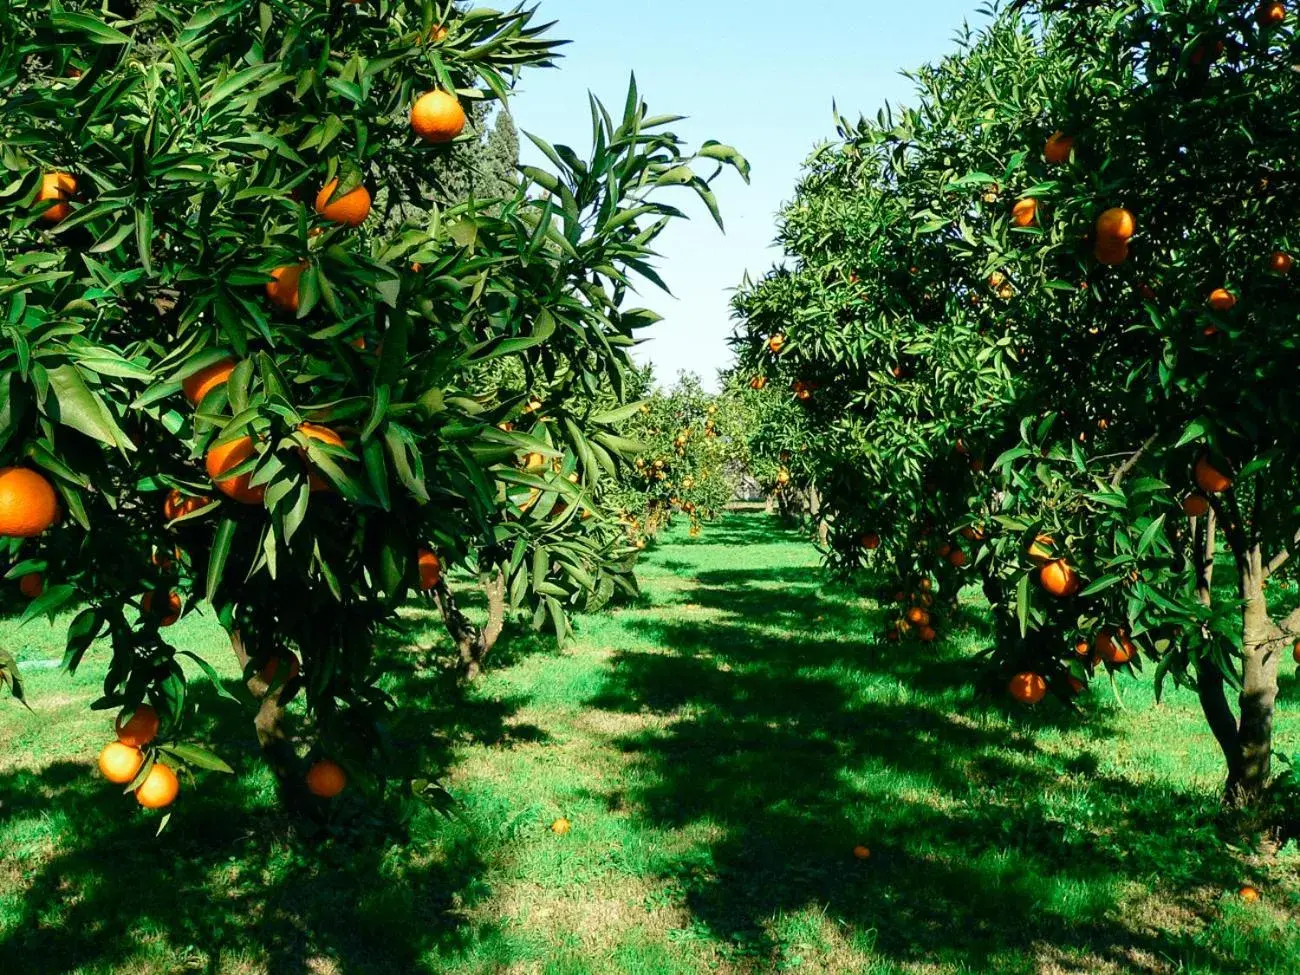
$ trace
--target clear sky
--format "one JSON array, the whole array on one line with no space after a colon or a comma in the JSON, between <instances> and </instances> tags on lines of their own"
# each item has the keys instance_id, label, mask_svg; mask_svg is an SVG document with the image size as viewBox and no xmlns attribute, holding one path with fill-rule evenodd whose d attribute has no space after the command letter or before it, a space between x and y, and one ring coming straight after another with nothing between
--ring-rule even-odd
<instances>
[{"instance_id":1,"label":"clear sky","mask_svg":"<svg viewBox=\"0 0 1300 975\"><path fill-rule=\"evenodd\" d=\"M527 72L512 108L517 127L588 154L590 125L586 95L590 89L615 113L620 112L631 71L652 112L688 115L672 128L694 145L710 137L735 146L752 162L751 185L728 173L715 185L727 230L724 236L700 207L687 208L693 217L660 237L660 271L674 298L646 283L639 302L665 316L636 354L653 362L660 382L671 382L681 369L698 373L710 387L731 358L729 297L746 272L757 278L781 257L772 244L777 210L792 194L801 164L816 144L834 136L833 104L849 119L872 114L885 103L911 102L911 85L898 72L934 60L953 49L952 37L965 19L980 22L977 0L935 0L923 5L892 0L672 0L539 0L539 18L558 21L554 34L572 41L555 71ZM525 138L521 147L526 162L549 166Z\"/></svg>"}]
</instances>

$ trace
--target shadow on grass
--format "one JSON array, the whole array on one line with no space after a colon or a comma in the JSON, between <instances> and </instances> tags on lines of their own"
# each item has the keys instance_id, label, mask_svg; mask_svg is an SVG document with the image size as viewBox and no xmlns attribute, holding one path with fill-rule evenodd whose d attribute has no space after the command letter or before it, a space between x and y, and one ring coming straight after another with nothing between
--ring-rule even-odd
<instances>
[{"instance_id":1,"label":"shadow on grass","mask_svg":"<svg viewBox=\"0 0 1300 975\"><path fill-rule=\"evenodd\" d=\"M768 932L771 920L806 909L824 910L838 931L855 932L872 960L914 964L948 963L969 971L1041 972L1045 954L1063 947L1064 971L1091 971L1103 961L1124 971L1142 969L1139 959L1174 958L1220 971L1254 970L1283 950L1261 943L1249 966L1224 957L1175 926L1123 915L1116 903L1134 885L1159 888L1170 914L1203 910L1204 888L1237 889L1240 866L1214 837L1217 798L1103 773L1095 756L1074 746L1046 749L1040 738L1080 732L1105 741L1125 719L1106 705L1087 717L1051 699L1032 711L1006 709L975 695L973 662L950 646L895 646L870 636L871 614L826 594L808 569L768 566L701 573L684 600L714 611L699 621L661 617L628 621L647 640L675 653L618 653L604 688L588 704L607 710L685 715L619 740L637 770L613 797L663 829L708 828L710 851L669 877L685 906L713 936L779 962L780 949ZM772 539L769 525L728 529L738 537ZM857 861L849 851L860 842L873 849L869 861Z\"/></svg>"},{"instance_id":2,"label":"shadow on grass","mask_svg":"<svg viewBox=\"0 0 1300 975\"><path fill-rule=\"evenodd\" d=\"M430 970L430 960L474 952L492 957L500 929L469 914L488 895L481 839L454 812L450 819L393 785L385 795L366 782L355 782L340 798L318 806L319 818L288 816L277 801L274 779L263 763L252 734L252 705L237 682L226 687L246 703L225 700L204 680L190 685L199 718L191 735L210 744L236 769L234 777L204 772L198 785L182 778L182 794L167 829L155 838L160 815L144 811L82 764L64 762L0 777L0 827L29 851L10 850L9 862L22 874L0 877L0 972L174 972L183 958L186 970L220 973L246 970L285 975L313 972L402 974ZM390 776L442 778L459 746L469 743L502 746L543 738L538 729L509 722L524 701L483 697L465 689L441 670L418 668L410 650L380 646L390 660L384 687L399 704L389 728L385 769Z\"/></svg>"}]
</instances>

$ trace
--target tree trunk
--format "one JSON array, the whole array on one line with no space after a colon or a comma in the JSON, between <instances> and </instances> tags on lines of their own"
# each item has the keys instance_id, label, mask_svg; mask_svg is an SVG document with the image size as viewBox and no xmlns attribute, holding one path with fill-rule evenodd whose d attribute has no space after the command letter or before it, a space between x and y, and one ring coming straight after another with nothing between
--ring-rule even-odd
<instances>
[{"instance_id":1,"label":"tree trunk","mask_svg":"<svg viewBox=\"0 0 1300 975\"><path fill-rule=\"evenodd\" d=\"M246 682L246 686L259 705L254 721L256 735L266 761L282 782L296 781L300 763L286 726L285 711L280 701L284 683L273 689L256 672ZM240 631L232 629L230 636L232 648L243 671L253 658Z\"/></svg>"},{"instance_id":2,"label":"tree trunk","mask_svg":"<svg viewBox=\"0 0 1300 975\"><path fill-rule=\"evenodd\" d=\"M815 484L810 484L807 490L808 509L810 517L816 526L817 534L820 545L824 548L829 544L830 524L824 514L822 500Z\"/></svg>"},{"instance_id":3,"label":"tree trunk","mask_svg":"<svg viewBox=\"0 0 1300 975\"><path fill-rule=\"evenodd\" d=\"M485 626L480 628L461 612L445 580L440 580L435 590L435 599L448 631L456 646L460 668L465 678L471 681L481 675L486 657L494 647L505 624L505 576L498 567L492 573L481 577L481 583L486 595L488 604L488 618Z\"/></svg>"},{"instance_id":4,"label":"tree trunk","mask_svg":"<svg viewBox=\"0 0 1300 975\"><path fill-rule=\"evenodd\" d=\"M1234 769L1231 762L1225 794L1229 801L1244 805L1255 803L1262 797L1270 777L1273 718L1278 686L1278 665L1284 642L1284 633L1269 617L1263 589L1265 575L1261 550L1256 546L1249 551L1241 581L1244 668L1242 689L1239 697L1238 760Z\"/></svg>"}]
</instances>

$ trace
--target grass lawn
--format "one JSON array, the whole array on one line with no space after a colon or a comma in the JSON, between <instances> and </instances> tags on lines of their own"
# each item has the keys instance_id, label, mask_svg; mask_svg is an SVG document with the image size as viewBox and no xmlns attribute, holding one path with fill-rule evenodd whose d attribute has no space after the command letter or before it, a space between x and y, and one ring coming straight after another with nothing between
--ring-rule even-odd
<instances>
[{"instance_id":1,"label":"grass lawn","mask_svg":"<svg viewBox=\"0 0 1300 975\"><path fill-rule=\"evenodd\" d=\"M440 777L457 801L449 818L423 805L353 789L336 802L329 827L305 832L286 821L251 737L251 708L225 700L196 672L192 692L204 709L198 733L237 767L235 778L206 772L184 788L167 829L91 771L111 722L85 706L98 695L106 655L93 649L75 679L35 663L61 654L55 630L0 622L0 639L25 662L33 713L0 699L0 973L505 973L662 975L701 972L951 973L1300 972L1300 860L1292 850L1273 860L1251 860L1224 847L1213 831L1221 764L1191 694L1172 694L1154 708L1149 688L1124 680L1122 707L1102 679L1086 697L1087 719L1050 700L1028 710L977 693L972 658L988 637L977 604L938 646L886 645L875 602L824 581L815 549L761 515L733 515L696 541L675 533L647 557L639 604L580 620L577 642L560 652L522 633L503 641L498 668L466 695L408 646L387 647L390 692L410 706L388 727L393 769ZM233 658L208 620L190 617L176 628L180 644L208 655L239 694ZM1278 749L1299 751L1296 726L1284 712ZM1234 894L1246 882L1262 888L1263 902L1246 906ZM439 638L432 618L412 610L427 643ZM1282 708L1295 708L1296 682L1287 668ZM547 828L560 815L573 823L565 837ZM860 842L872 850L864 862L850 852Z\"/></svg>"}]
</instances>

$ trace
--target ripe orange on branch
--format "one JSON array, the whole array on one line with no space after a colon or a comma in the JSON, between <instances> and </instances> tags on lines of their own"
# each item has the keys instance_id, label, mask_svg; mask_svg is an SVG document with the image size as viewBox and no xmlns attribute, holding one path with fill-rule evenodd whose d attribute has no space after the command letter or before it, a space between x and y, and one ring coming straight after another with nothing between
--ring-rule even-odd
<instances>
[{"instance_id":1,"label":"ripe orange on branch","mask_svg":"<svg viewBox=\"0 0 1300 975\"><path fill-rule=\"evenodd\" d=\"M1288 275L1293 265L1293 258L1287 253L1280 251L1276 251L1270 256L1269 263L1269 268L1275 273L1282 275Z\"/></svg>"},{"instance_id":2,"label":"ripe orange on branch","mask_svg":"<svg viewBox=\"0 0 1300 975\"><path fill-rule=\"evenodd\" d=\"M41 573L28 573L19 578L19 590L21 594L30 599L35 599L42 595L44 591L44 581Z\"/></svg>"},{"instance_id":3,"label":"ripe orange on branch","mask_svg":"<svg viewBox=\"0 0 1300 975\"><path fill-rule=\"evenodd\" d=\"M1256 20L1260 27L1265 28L1276 26L1284 21L1286 17L1286 8L1282 2L1264 2L1259 8L1256 15Z\"/></svg>"},{"instance_id":4,"label":"ripe orange on branch","mask_svg":"<svg viewBox=\"0 0 1300 975\"><path fill-rule=\"evenodd\" d=\"M1107 628L1100 631L1096 639L1095 648L1098 658L1109 664L1118 665L1126 663L1136 655L1136 648L1124 629L1114 630Z\"/></svg>"},{"instance_id":5,"label":"ripe orange on branch","mask_svg":"<svg viewBox=\"0 0 1300 975\"><path fill-rule=\"evenodd\" d=\"M413 105L410 117L410 124L415 134L425 141L436 144L451 142L461 135L467 123L467 116L457 97L448 91L434 90L421 96Z\"/></svg>"},{"instance_id":6,"label":"ripe orange on branch","mask_svg":"<svg viewBox=\"0 0 1300 975\"><path fill-rule=\"evenodd\" d=\"M0 468L0 537L35 537L51 527L58 518L58 504L54 488L44 476L30 469L19 467Z\"/></svg>"},{"instance_id":7,"label":"ripe orange on branch","mask_svg":"<svg viewBox=\"0 0 1300 975\"><path fill-rule=\"evenodd\" d=\"M1119 241L1126 242L1136 233L1136 222L1132 213L1124 208L1111 208L1104 211L1098 218L1096 222L1096 232L1098 240Z\"/></svg>"},{"instance_id":8,"label":"ripe orange on branch","mask_svg":"<svg viewBox=\"0 0 1300 975\"><path fill-rule=\"evenodd\" d=\"M212 391L227 382L236 365L233 359L223 359L204 368L182 380L182 391L192 405L197 405Z\"/></svg>"},{"instance_id":9,"label":"ripe orange on branch","mask_svg":"<svg viewBox=\"0 0 1300 975\"><path fill-rule=\"evenodd\" d=\"M347 784L347 775L339 765L330 759L320 759L309 770L306 777L307 788L314 795L324 798L333 798L342 792Z\"/></svg>"},{"instance_id":10,"label":"ripe orange on branch","mask_svg":"<svg viewBox=\"0 0 1300 975\"><path fill-rule=\"evenodd\" d=\"M1207 514L1210 508L1209 501L1204 495L1198 493L1194 493L1189 495L1182 501L1182 506L1184 513L1191 517L1201 517Z\"/></svg>"},{"instance_id":11,"label":"ripe orange on branch","mask_svg":"<svg viewBox=\"0 0 1300 975\"><path fill-rule=\"evenodd\" d=\"M1074 139L1058 130L1049 137L1045 145L1044 154L1047 162L1053 164L1061 164L1068 161L1074 146Z\"/></svg>"},{"instance_id":12,"label":"ripe orange on branch","mask_svg":"<svg viewBox=\"0 0 1300 975\"><path fill-rule=\"evenodd\" d=\"M117 784L126 784L134 779L143 764L144 758L138 748L119 742L109 743L100 753L98 759L99 770L108 781Z\"/></svg>"},{"instance_id":13,"label":"ripe orange on branch","mask_svg":"<svg viewBox=\"0 0 1300 975\"><path fill-rule=\"evenodd\" d=\"M441 580L441 562L437 555L427 548L421 548L418 554L417 561L420 579L420 590L427 591L434 589Z\"/></svg>"},{"instance_id":14,"label":"ripe orange on branch","mask_svg":"<svg viewBox=\"0 0 1300 975\"><path fill-rule=\"evenodd\" d=\"M295 313L299 310L299 283L302 273L308 266L305 262L294 265L279 266L270 272L273 280L265 285L265 290L271 302L283 311Z\"/></svg>"},{"instance_id":15,"label":"ripe orange on branch","mask_svg":"<svg viewBox=\"0 0 1300 975\"><path fill-rule=\"evenodd\" d=\"M371 209L371 195L364 185L360 185L336 198L335 193L340 182L337 177L325 184L315 199L315 211L329 221L352 227L360 226L367 218Z\"/></svg>"},{"instance_id":16,"label":"ripe orange on branch","mask_svg":"<svg viewBox=\"0 0 1300 975\"><path fill-rule=\"evenodd\" d=\"M1021 703L1030 704L1036 704L1043 699L1047 691L1047 685L1042 676L1032 672L1022 672L1015 675L1009 683L1008 690L1012 697Z\"/></svg>"},{"instance_id":17,"label":"ripe orange on branch","mask_svg":"<svg viewBox=\"0 0 1300 975\"><path fill-rule=\"evenodd\" d=\"M180 596L173 592L165 593L166 609L160 608L157 611L161 617L158 624L164 627L173 625L179 619L182 607L182 602ZM141 606L143 615L150 616L155 613L155 598L156 592L151 591L142 597Z\"/></svg>"},{"instance_id":18,"label":"ripe orange on branch","mask_svg":"<svg viewBox=\"0 0 1300 975\"><path fill-rule=\"evenodd\" d=\"M1211 293L1208 300L1209 307L1213 310L1222 312L1230 310L1234 307L1237 302L1237 297L1225 288L1216 288Z\"/></svg>"},{"instance_id":19,"label":"ripe orange on branch","mask_svg":"<svg viewBox=\"0 0 1300 975\"><path fill-rule=\"evenodd\" d=\"M211 504L211 499L203 497L188 496L176 489L172 489L165 500L163 508L164 517L168 522L183 517Z\"/></svg>"},{"instance_id":20,"label":"ripe orange on branch","mask_svg":"<svg viewBox=\"0 0 1300 975\"><path fill-rule=\"evenodd\" d=\"M297 431L310 439L340 448L344 448L344 443L341 437L332 429L323 425L307 422L298 425ZM309 488L313 493L331 488L326 480L313 470L309 475ZM304 462L306 459L306 452L302 451Z\"/></svg>"},{"instance_id":21,"label":"ripe orange on branch","mask_svg":"<svg viewBox=\"0 0 1300 975\"><path fill-rule=\"evenodd\" d=\"M52 201L56 201L41 213L40 218L48 223L57 224L71 214L71 207L67 202L77 191L78 183L75 177L67 173L55 172L44 174L35 200L37 204Z\"/></svg>"},{"instance_id":22,"label":"ripe orange on branch","mask_svg":"<svg viewBox=\"0 0 1300 975\"><path fill-rule=\"evenodd\" d=\"M255 455L256 451L252 437L245 436L211 448L206 457L206 468L209 476L221 492L236 501L246 504L261 504L265 495L265 487L250 485L251 472L226 477L227 473Z\"/></svg>"},{"instance_id":23,"label":"ripe orange on branch","mask_svg":"<svg viewBox=\"0 0 1300 975\"><path fill-rule=\"evenodd\" d=\"M1081 580L1077 573L1065 559L1058 559L1044 565L1040 571L1040 584L1046 592L1058 598L1063 598L1075 595L1081 589Z\"/></svg>"},{"instance_id":24,"label":"ripe orange on branch","mask_svg":"<svg viewBox=\"0 0 1300 975\"><path fill-rule=\"evenodd\" d=\"M123 722L120 714L114 726L119 742L137 748L147 745L156 738L160 725L160 721L155 709L146 703L136 708L129 720Z\"/></svg>"},{"instance_id":25,"label":"ripe orange on branch","mask_svg":"<svg viewBox=\"0 0 1300 975\"><path fill-rule=\"evenodd\" d=\"M1014 205L1012 211L1012 221L1015 226L1023 228L1033 226L1037 221L1038 201L1033 198L1027 198L1017 201Z\"/></svg>"},{"instance_id":26,"label":"ripe orange on branch","mask_svg":"<svg viewBox=\"0 0 1300 975\"><path fill-rule=\"evenodd\" d=\"M135 792L137 800L142 807L153 809L163 808L170 805L179 793L179 782L173 770L167 766L156 762L150 770L144 781Z\"/></svg>"},{"instance_id":27,"label":"ripe orange on branch","mask_svg":"<svg viewBox=\"0 0 1300 975\"><path fill-rule=\"evenodd\" d=\"M1193 475L1196 485L1206 494L1220 493L1231 488L1233 483L1232 479L1216 469L1206 456L1201 456L1196 462L1193 469Z\"/></svg>"}]
</instances>

